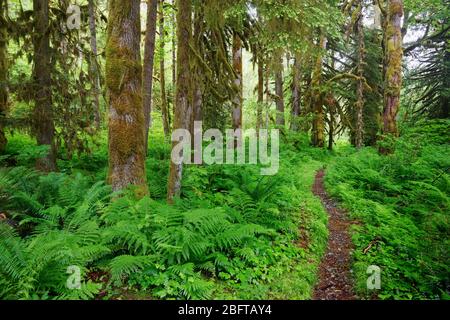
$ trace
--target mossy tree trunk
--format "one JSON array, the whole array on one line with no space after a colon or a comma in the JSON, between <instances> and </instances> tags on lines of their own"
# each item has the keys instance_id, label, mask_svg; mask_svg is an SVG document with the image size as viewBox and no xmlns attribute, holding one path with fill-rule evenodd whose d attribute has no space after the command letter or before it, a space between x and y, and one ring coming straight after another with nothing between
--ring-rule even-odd
<instances>
[{"instance_id":1,"label":"mossy tree trunk","mask_svg":"<svg viewBox=\"0 0 450 320\"><path fill-rule=\"evenodd\" d=\"M359 15L358 20L356 24L356 31L358 48L357 72L359 79L357 82L357 90L356 94L357 98L355 105L356 111L355 141L355 146L359 149L363 147L364 141L363 142L364 134L364 121L363 117L364 103L364 85L363 81L364 77L365 57L365 49L363 19L363 12L362 7L360 4Z\"/></svg>"},{"instance_id":2,"label":"mossy tree trunk","mask_svg":"<svg viewBox=\"0 0 450 320\"><path fill-rule=\"evenodd\" d=\"M106 81L109 97L109 170L108 180L114 191L120 190L130 185L137 186L136 192L140 195L147 193L145 170L145 158L144 143L145 126L142 99L142 71L140 49L140 0L110 0L106 52Z\"/></svg>"},{"instance_id":3,"label":"mossy tree trunk","mask_svg":"<svg viewBox=\"0 0 450 320\"><path fill-rule=\"evenodd\" d=\"M168 108L167 96L166 83L165 58L166 50L165 52L166 36L165 26L164 5L164 0L159 0L159 25L160 47L160 77L161 103L161 107L163 126L164 134L168 137L170 133L169 123Z\"/></svg>"},{"instance_id":4,"label":"mossy tree trunk","mask_svg":"<svg viewBox=\"0 0 450 320\"><path fill-rule=\"evenodd\" d=\"M56 148L54 141L55 130L53 117L52 102L51 75L51 54L49 32L49 0L33 0L34 27L35 27L33 36L34 58L33 78L34 82L34 105L33 127L36 137L38 145L45 145L49 147L49 151L44 157L40 158L36 161L36 169L47 172L56 170Z\"/></svg>"},{"instance_id":5,"label":"mossy tree trunk","mask_svg":"<svg viewBox=\"0 0 450 320\"><path fill-rule=\"evenodd\" d=\"M8 109L8 89L7 85L8 77L8 64L7 45L8 41L7 24L6 17L7 11L6 4L6 0L0 0L0 153L4 151L7 143L7 140L4 132L4 128L3 123L6 117Z\"/></svg>"},{"instance_id":6,"label":"mossy tree trunk","mask_svg":"<svg viewBox=\"0 0 450 320\"><path fill-rule=\"evenodd\" d=\"M267 64L266 63L264 72L265 92L265 97L266 105L264 118L264 127L267 128L269 127L269 112L271 105L271 100L270 81L270 74L269 65Z\"/></svg>"},{"instance_id":7,"label":"mossy tree trunk","mask_svg":"<svg viewBox=\"0 0 450 320\"><path fill-rule=\"evenodd\" d=\"M284 115L285 107L284 101L283 78L283 61L281 57L277 60L277 63L275 69L275 83L276 105L276 124L279 126L284 126L285 124L285 113Z\"/></svg>"},{"instance_id":8,"label":"mossy tree trunk","mask_svg":"<svg viewBox=\"0 0 450 320\"><path fill-rule=\"evenodd\" d=\"M165 30L164 7L164 0L159 0L159 25L160 47L160 81L161 103L161 109L163 125L164 133L167 138L170 133L168 117L168 108L166 90L165 64Z\"/></svg>"},{"instance_id":9,"label":"mossy tree trunk","mask_svg":"<svg viewBox=\"0 0 450 320\"><path fill-rule=\"evenodd\" d=\"M89 20L90 38L91 51L90 64L90 72L91 80L93 83L94 107L94 120L96 129L100 128L101 119L100 110L100 77L97 57L98 55L97 44L96 21L96 8L94 0L89 0L88 3Z\"/></svg>"},{"instance_id":10,"label":"mossy tree trunk","mask_svg":"<svg viewBox=\"0 0 450 320\"><path fill-rule=\"evenodd\" d=\"M202 121L203 117L203 101L204 77L203 72L197 62L194 65L194 74L195 80L193 84L193 120L191 123L191 128L190 130L191 134L194 134L194 122ZM202 55L202 45L204 31L203 30L203 25L204 17L203 8L199 8L195 13L195 17L193 35L194 38L193 43L197 52ZM191 142L194 144L194 141Z\"/></svg>"},{"instance_id":11,"label":"mossy tree trunk","mask_svg":"<svg viewBox=\"0 0 450 320\"><path fill-rule=\"evenodd\" d=\"M291 119L290 128L294 131L299 131L299 126L298 119L300 115L301 111L301 84L302 80L301 59L300 54L296 53L293 68L292 92L292 100Z\"/></svg>"},{"instance_id":12,"label":"mossy tree trunk","mask_svg":"<svg viewBox=\"0 0 450 320\"><path fill-rule=\"evenodd\" d=\"M177 41L178 45L177 56L177 69L176 92L174 116L174 130L179 129L184 129L189 130L192 117L192 75L190 65L190 45L192 37L192 7L191 0L177 0ZM171 160L169 171L167 198L168 203L173 203L175 197L180 196L181 188L183 167L183 163L175 163ZM173 142L174 148L179 142ZM183 156L182 150L180 156Z\"/></svg>"},{"instance_id":13,"label":"mossy tree trunk","mask_svg":"<svg viewBox=\"0 0 450 320\"><path fill-rule=\"evenodd\" d=\"M322 35L319 42L320 46L318 54L313 72L311 83L312 91L311 98L313 115L312 138L312 145L316 147L324 148L324 132L325 128L324 121L325 117L323 105L323 95L320 88L322 79L323 52L326 48L326 37Z\"/></svg>"},{"instance_id":14,"label":"mossy tree trunk","mask_svg":"<svg viewBox=\"0 0 450 320\"><path fill-rule=\"evenodd\" d=\"M233 58L233 69L236 75L234 83L236 88L236 93L232 101L233 105L232 114L232 121L233 129L242 129L242 114L243 92L243 83L242 55L243 51L242 46L242 42L240 38L237 33L234 33L233 38Z\"/></svg>"},{"instance_id":15,"label":"mossy tree trunk","mask_svg":"<svg viewBox=\"0 0 450 320\"><path fill-rule=\"evenodd\" d=\"M385 75L384 79L385 83L384 94L383 125L383 133L386 134L397 136L398 132L396 120L400 105L400 97L402 82L402 65L403 55L401 26L403 14L403 0L388 0L387 14L384 33L385 33Z\"/></svg>"},{"instance_id":16,"label":"mossy tree trunk","mask_svg":"<svg viewBox=\"0 0 450 320\"><path fill-rule=\"evenodd\" d=\"M152 98L153 78L154 59L157 12L157 6L158 0L148 0L147 5L147 19L144 46L143 78L143 107L145 126L145 152L148 153L148 136L151 125Z\"/></svg>"},{"instance_id":17,"label":"mossy tree trunk","mask_svg":"<svg viewBox=\"0 0 450 320\"><path fill-rule=\"evenodd\" d=\"M175 93L176 83L176 79L177 75L176 70L176 54L177 56L176 49L176 28L172 26L172 84L173 90ZM175 10L173 10L172 15L172 25L175 26L176 24L176 17ZM175 9L176 4L176 0L172 0L172 5ZM169 114L169 120L170 118L170 112ZM170 125L170 120L169 123Z\"/></svg>"},{"instance_id":18,"label":"mossy tree trunk","mask_svg":"<svg viewBox=\"0 0 450 320\"><path fill-rule=\"evenodd\" d=\"M329 117L328 120L328 150L332 151L333 149L335 137L337 112L337 107L338 103L336 99L332 93L330 92L325 99L325 105L326 105Z\"/></svg>"}]
</instances>

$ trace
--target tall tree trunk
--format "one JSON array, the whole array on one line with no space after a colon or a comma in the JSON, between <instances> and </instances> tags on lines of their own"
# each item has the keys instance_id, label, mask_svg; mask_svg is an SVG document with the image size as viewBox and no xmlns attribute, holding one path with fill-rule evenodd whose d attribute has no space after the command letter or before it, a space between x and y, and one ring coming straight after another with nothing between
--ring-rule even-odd
<instances>
[{"instance_id":1,"label":"tall tree trunk","mask_svg":"<svg viewBox=\"0 0 450 320\"><path fill-rule=\"evenodd\" d=\"M176 58L177 54L176 49L176 28L174 27L172 29L172 76L173 88L175 89L177 75L176 70ZM175 10L173 10L172 17L172 22L173 26L177 26L176 25L176 19ZM172 0L172 4L175 9L176 4L176 0Z\"/></svg>"},{"instance_id":2,"label":"tall tree trunk","mask_svg":"<svg viewBox=\"0 0 450 320\"><path fill-rule=\"evenodd\" d=\"M7 141L4 131L3 121L5 120L8 109L8 89L7 85L8 77L8 61L7 50L8 38L6 17L7 13L6 0L0 0L0 154L4 151L6 147Z\"/></svg>"},{"instance_id":3,"label":"tall tree trunk","mask_svg":"<svg viewBox=\"0 0 450 320\"><path fill-rule=\"evenodd\" d=\"M259 134L259 131L262 127L263 120L263 116L264 92L264 64L261 57L258 57L257 59L258 66L257 64L258 70L258 85L257 89L258 95L257 106L257 110L256 129Z\"/></svg>"},{"instance_id":4,"label":"tall tree trunk","mask_svg":"<svg viewBox=\"0 0 450 320\"><path fill-rule=\"evenodd\" d=\"M91 77L93 84L94 106L94 121L96 129L100 128L101 119L100 112L100 77L98 65L97 54L98 56L97 43L96 24L95 5L94 0L89 0L88 3L89 18L90 40L91 50L90 69Z\"/></svg>"},{"instance_id":5,"label":"tall tree trunk","mask_svg":"<svg viewBox=\"0 0 450 320\"><path fill-rule=\"evenodd\" d=\"M190 126L190 119L192 119L192 87L190 63L190 46L192 34L191 0L177 0L177 41L178 45L177 60L177 80L174 116L174 130L179 129L189 130ZM173 203L174 198L180 195L181 190L183 163L175 163L172 160L170 163L167 199L168 203ZM173 142L173 147L177 146L178 142ZM179 156L183 156L183 150Z\"/></svg>"},{"instance_id":6,"label":"tall tree trunk","mask_svg":"<svg viewBox=\"0 0 450 320\"><path fill-rule=\"evenodd\" d=\"M275 93L277 97L276 98L276 112L277 110L276 119L276 124L279 126L284 126L285 124L285 118L284 111L285 107L284 102L283 77L283 61L281 57L280 57L278 61L277 65L275 69Z\"/></svg>"},{"instance_id":7,"label":"tall tree trunk","mask_svg":"<svg viewBox=\"0 0 450 320\"><path fill-rule=\"evenodd\" d=\"M109 95L109 169L108 180L114 191L120 190L132 184L137 187L136 191L139 196L148 192L146 183L145 168L145 141L144 137L145 131L145 124L142 100L142 69L140 51L140 0L109 0L109 7L108 30L106 49L106 83Z\"/></svg>"},{"instance_id":8,"label":"tall tree trunk","mask_svg":"<svg viewBox=\"0 0 450 320\"><path fill-rule=\"evenodd\" d=\"M328 150L332 151L333 150L334 142L334 137L336 128L336 119L337 101L334 97L332 93L329 93L326 98L325 101L326 105L328 109L329 116L328 129Z\"/></svg>"},{"instance_id":9,"label":"tall tree trunk","mask_svg":"<svg viewBox=\"0 0 450 320\"><path fill-rule=\"evenodd\" d=\"M355 104L356 110L355 142L355 146L359 149L363 147L364 143L364 121L363 116L364 102L364 85L363 80L364 76L365 56L365 49L363 19L363 11L361 6L358 20L356 25L356 29L358 46L358 53L357 72L359 79L357 82L357 100Z\"/></svg>"},{"instance_id":10,"label":"tall tree trunk","mask_svg":"<svg viewBox=\"0 0 450 320\"><path fill-rule=\"evenodd\" d=\"M333 149L334 142L335 118L335 114L334 110L330 109L330 116L329 129L328 146L328 150L332 151Z\"/></svg>"},{"instance_id":11,"label":"tall tree trunk","mask_svg":"<svg viewBox=\"0 0 450 320\"><path fill-rule=\"evenodd\" d=\"M157 6L158 0L148 0L147 5L147 18L144 49L143 76L142 75L143 83L143 108L145 125L144 146L146 155L148 151L148 136L151 125L152 99L153 77L154 58L157 12Z\"/></svg>"},{"instance_id":12,"label":"tall tree trunk","mask_svg":"<svg viewBox=\"0 0 450 320\"><path fill-rule=\"evenodd\" d=\"M159 20L159 25L160 47L160 80L161 102L161 107L163 126L165 136L168 137L170 133L168 118L168 112L166 91L165 68L165 45L164 12L164 0L159 0L159 9L160 13Z\"/></svg>"},{"instance_id":13,"label":"tall tree trunk","mask_svg":"<svg viewBox=\"0 0 450 320\"><path fill-rule=\"evenodd\" d=\"M269 113L271 104L270 85L270 72L268 64L266 64L265 73L265 87L266 99L265 118L265 128L268 128L269 126Z\"/></svg>"},{"instance_id":14,"label":"tall tree trunk","mask_svg":"<svg viewBox=\"0 0 450 320\"><path fill-rule=\"evenodd\" d=\"M296 53L293 68L293 72L292 95L292 100L291 121L290 128L294 131L298 131L299 129L298 119L300 115L301 109L301 84L302 80L301 77L302 73L301 68L300 54Z\"/></svg>"},{"instance_id":15,"label":"tall tree trunk","mask_svg":"<svg viewBox=\"0 0 450 320\"><path fill-rule=\"evenodd\" d=\"M322 35L320 38L320 46L314 69L311 83L312 89L312 99L313 117L312 140L312 145L320 148L324 147L324 128L325 130L324 120L325 116L323 106L323 95L320 89L322 78L323 52L326 48L326 37Z\"/></svg>"},{"instance_id":16,"label":"tall tree trunk","mask_svg":"<svg viewBox=\"0 0 450 320\"><path fill-rule=\"evenodd\" d=\"M243 85L242 78L243 74L242 70L242 41L236 33L233 36L233 68L236 75L235 81L234 83L237 89L236 94L232 102L233 102L232 119L233 129L242 129L242 114L243 92Z\"/></svg>"},{"instance_id":17,"label":"tall tree trunk","mask_svg":"<svg viewBox=\"0 0 450 320\"><path fill-rule=\"evenodd\" d=\"M34 100L35 104L34 111L34 129L38 145L45 145L49 147L49 152L43 157L37 160L36 167L42 171L47 172L56 170L56 147L54 143L55 128L53 118L51 83L51 63L50 65L51 56L49 32L49 4L48 0L33 0L33 5L34 23L35 27L33 39L34 53L34 64L33 77L35 86L35 90Z\"/></svg>"},{"instance_id":18,"label":"tall tree trunk","mask_svg":"<svg viewBox=\"0 0 450 320\"><path fill-rule=\"evenodd\" d=\"M203 117L203 93L204 79L202 70L200 69L198 65L194 65L194 74L195 80L193 84L194 89L193 96L193 120L191 124L191 134L194 134L194 127L193 129L194 122L202 121ZM202 51L202 41L204 13L201 7L195 14L194 28L193 33L194 39L193 43L200 55Z\"/></svg>"},{"instance_id":19,"label":"tall tree trunk","mask_svg":"<svg viewBox=\"0 0 450 320\"><path fill-rule=\"evenodd\" d=\"M172 104L173 108L172 112L174 112L175 106L175 97L174 97L176 89L176 80L177 76L176 67L176 58L177 54L176 49L176 16L175 12L176 0L172 0L172 5L174 9L172 12L172 66ZM171 128L172 116L171 111L169 106L168 109L168 120L169 128Z\"/></svg>"},{"instance_id":20,"label":"tall tree trunk","mask_svg":"<svg viewBox=\"0 0 450 320\"><path fill-rule=\"evenodd\" d=\"M385 86L384 99L383 122L383 133L397 136L398 134L396 119L400 104L400 96L402 81L402 62L403 56L402 41L401 24L403 13L403 0L389 0L388 2L385 34Z\"/></svg>"}]
</instances>

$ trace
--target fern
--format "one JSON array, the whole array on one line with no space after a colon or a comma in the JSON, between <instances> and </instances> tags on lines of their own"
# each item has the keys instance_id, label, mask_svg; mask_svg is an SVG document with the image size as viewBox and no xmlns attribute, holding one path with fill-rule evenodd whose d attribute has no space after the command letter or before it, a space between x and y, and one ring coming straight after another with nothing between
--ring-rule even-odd
<instances>
[{"instance_id":1,"label":"fern","mask_svg":"<svg viewBox=\"0 0 450 320\"><path fill-rule=\"evenodd\" d=\"M121 255L123 256L118 256L111 260L109 266L111 273L111 280L117 283L121 283L124 279L126 277L133 273L140 271L149 266L153 264L153 258L149 256L141 256Z\"/></svg>"}]
</instances>

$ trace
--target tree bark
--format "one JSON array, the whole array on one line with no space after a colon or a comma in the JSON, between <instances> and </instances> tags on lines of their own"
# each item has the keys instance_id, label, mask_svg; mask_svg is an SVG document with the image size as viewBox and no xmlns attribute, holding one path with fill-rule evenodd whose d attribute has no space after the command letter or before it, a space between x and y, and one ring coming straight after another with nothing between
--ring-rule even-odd
<instances>
[{"instance_id":1,"label":"tree bark","mask_svg":"<svg viewBox=\"0 0 450 320\"><path fill-rule=\"evenodd\" d=\"M364 85L363 80L364 76L365 56L365 49L363 19L362 7L361 7L358 20L356 25L356 29L358 46L358 53L357 72L359 79L357 82L357 93L356 91L357 100L355 104L356 110L355 142L355 147L358 149L362 148L364 144L364 126L363 111L365 102L364 99Z\"/></svg>"},{"instance_id":2,"label":"tree bark","mask_svg":"<svg viewBox=\"0 0 450 320\"><path fill-rule=\"evenodd\" d=\"M195 80L193 84L194 89L193 96L193 120L191 124L191 134L194 134L194 122L198 122L203 120L203 96L204 78L202 70L200 69L198 65L194 65L194 72ZM195 46L198 53L201 54L202 50L202 37L203 29L204 13L200 8L195 14L194 28L193 33L194 39L193 43Z\"/></svg>"},{"instance_id":3,"label":"tree bark","mask_svg":"<svg viewBox=\"0 0 450 320\"><path fill-rule=\"evenodd\" d=\"M145 195L148 191L145 173L145 141L144 137L145 131L145 124L142 100L142 69L140 51L140 0L109 0L109 7L108 30L106 49L106 83L109 95L109 169L108 180L114 191L120 190L130 185L136 186L136 195Z\"/></svg>"},{"instance_id":4,"label":"tree bark","mask_svg":"<svg viewBox=\"0 0 450 320\"><path fill-rule=\"evenodd\" d=\"M383 133L398 136L398 132L396 120L400 105L400 96L402 81L402 62L403 56L402 41L401 24L403 13L403 0L389 0L387 10L386 29L384 30L385 36L385 86L384 99L383 122Z\"/></svg>"},{"instance_id":5,"label":"tree bark","mask_svg":"<svg viewBox=\"0 0 450 320\"><path fill-rule=\"evenodd\" d=\"M4 152L5 148L6 148L7 140L5 135L3 121L5 120L8 109L8 88L7 84L8 78L8 59L7 50L8 38L6 17L7 13L6 0L0 0L0 153Z\"/></svg>"},{"instance_id":6,"label":"tree bark","mask_svg":"<svg viewBox=\"0 0 450 320\"><path fill-rule=\"evenodd\" d=\"M299 131L299 126L298 121L301 111L301 84L302 80L301 60L300 54L296 53L293 68L293 72L292 95L292 100L291 121L290 128L294 131Z\"/></svg>"},{"instance_id":7,"label":"tree bark","mask_svg":"<svg viewBox=\"0 0 450 320\"><path fill-rule=\"evenodd\" d=\"M94 108L94 121L96 129L100 128L101 119L100 106L100 76L99 72L97 56L98 56L97 43L96 24L95 5L94 0L89 0L88 3L89 20L90 38L91 51L90 68L91 77L93 84Z\"/></svg>"},{"instance_id":8,"label":"tree bark","mask_svg":"<svg viewBox=\"0 0 450 320\"><path fill-rule=\"evenodd\" d=\"M320 38L319 49L320 50L317 57L314 69L311 83L312 89L313 118L312 139L312 145L320 148L324 147L324 132L325 128L324 121L325 116L323 106L323 95L320 89L322 78L323 55L322 51L326 49L326 37L322 35Z\"/></svg>"},{"instance_id":9,"label":"tree bark","mask_svg":"<svg viewBox=\"0 0 450 320\"><path fill-rule=\"evenodd\" d=\"M154 57L157 13L157 6L158 0L148 0L147 5L147 18L144 49L143 76L142 75L143 83L143 108L145 125L144 148L146 155L148 151L148 136L151 125L152 100L153 78Z\"/></svg>"},{"instance_id":10,"label":"tree bark","mask_svg":"<svg viewBox=\"0 0 450 320\"><path fill-rule=\"evenodd\" d=\"M284 126L285 124L285 117L284 113L285 109L284 101L283 78L283 63L282 58L279 58L278 63L275 70L275 93L277 97L276 98L276 112L277 110L276 119L276 124L279 126Z\"/></svg>"},{"instance_id":11,"label":"tree bark","mask_svg":"<svg viewBox=\"0 0 450 320\"><path fill-rule=\"evenodd\" d=\"M262 57L258 57L257 65L258 69L258 85L257 89L258 95L257 106L257 110L256 129L259 134L259 131L262 127L263 119L263 115L264 93L264 64L261 58Z\"/></svg>"},{"instance_id":12,"label":"tree bark","mask_svg":"<svg viewBox=\"0 0 450 320\"><path fill-rule=\"evenodd\" d=\"M33 76L35 88L34 91L34 131L38 145L45 145L49 147L49 151L44 157L37 159L36 164L37 169L45 172L56 171L56 147L54 143L55 128L53 119L51 81L51 54L49 32L49 2L46 0L33 0L34 27L35 26L33 39L34 53L34 61Z\"/></svg>"},{"instance_id":13,"label":"tree bark","mask_svg":"<svg viewBox=\"0 0 450 320\"><path fill-rule=\"evenodd\" d=\"M265 128L268 128L269 126L269 112L271 104L270 84L270 72L269 67L266 63L265 68L265 91L266 95L265 99L266 99L265 118L264 123L265 121Z\"/></svg>"},{"instance_id":14,"label":"tree bark","mask_svg":"<svg viewBox=\"0 0 450 320\"><path fill-rule=\"evenodd\" d=\"M234 130L238 129L242 129L242 114L243 92L243 88L242 77L243 73L242 64L242 41L236 33L233 36L233 68L236 75L235 81L234 83L237 90L235 97L233 99L232 122Z\"/></svg>"},{"instance_id":15,"label":"tree bark","mask_svg":"<svg viewBox=\"0 0 450 320\"><path fill-rule=\"evenodd\" d=\"M160 13L159 22L160 49L160 80L161 102L161 109L163 125L164 133L167 138L170 133L168 118L168 108L166 91L165 68L165 46L164 13L164 0L159 0L159 15Z\"/></svg>"},{"instance_id":16,"label":"tree bark","mask_svg":"<svg viewBox=\"0 0 450 320\"><path fill-rule=\"evenodd\" d=\"M326 105L328 109L329 116L328 129L328 150L332 151L333 149L334 143L334 139L336 127L336 115L337 105L338 103L331 92L327 95L327 96L325 100Z\"/></svg>"},{"instance_id":17,"label":"tree bark","mask_svg":"<svg viewBox=\"0 0 450 320\"><path fill-rule=\"evenodd\" d=\"M189 130L190 126L190 119L192 119L192 84L190 64L190 45L192 37L192 8L191 0L177 0L177 40L178 46L177 59L177 81L174 117L174 130L179 129ZM180 196L181 188L183 167L183 163L175 163L171 160L170 164L168 185L167 200L169 204L173 203L175 197ZM179 142L173 142L174 148ZM182 150L180 156L184 156Z\"/></svg>"},{"instance_id":18,"label":"tree bark","mask_svg":"<svg viewBox=\"0 0 450 320\"><path fill-rule=\"evenodd\" d=\"M177 75L176 70L176 54L177 56L176 49L176 29L177 28L173 27L172 42L172 76L173 90L175 90L176 86L176 79ZM176 24L176 20L175 11L174 9L172 16L172 23L174 27ZM176 1L176 0L172 0L172 4L175 9Z\"/></svg>"}]
</instances>

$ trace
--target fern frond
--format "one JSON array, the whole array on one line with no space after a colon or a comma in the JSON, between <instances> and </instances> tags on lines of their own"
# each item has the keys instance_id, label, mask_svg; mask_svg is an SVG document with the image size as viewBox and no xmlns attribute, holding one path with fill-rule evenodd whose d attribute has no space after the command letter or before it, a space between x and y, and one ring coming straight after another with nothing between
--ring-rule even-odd
<instances>
[{"instance_id":1,"label":"fern frond","mask_svg":"<svg viewBox=\"0 0 450 320\"><path fill-rule=\"evenodd\" d=\"M123 256L118 256L111 260L109 265L111 272L111 280L115 282L122 282L124 279L126 277L133 273L140 271L149 266L153 264L153 258L150 256L141 256L121 255Z\"/></svg>"}]
</instances>

